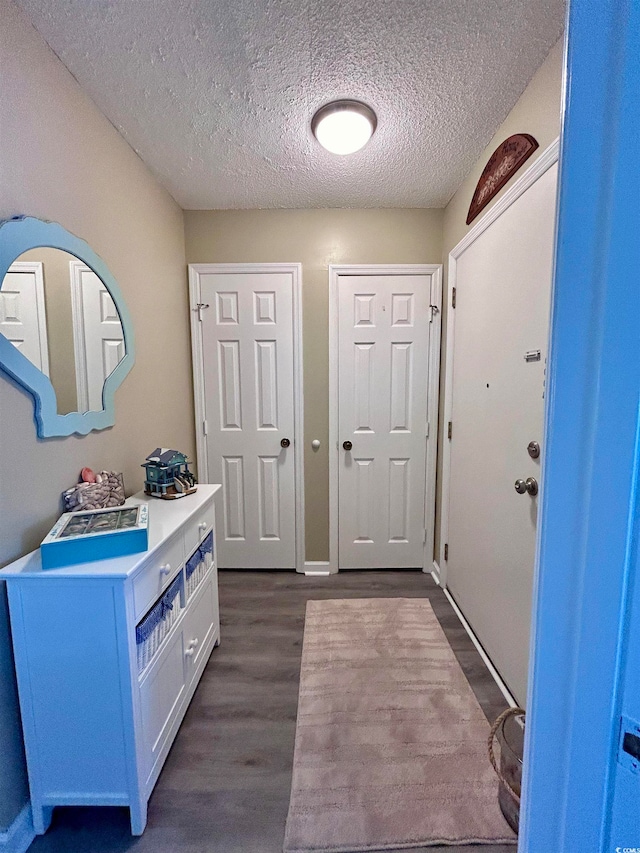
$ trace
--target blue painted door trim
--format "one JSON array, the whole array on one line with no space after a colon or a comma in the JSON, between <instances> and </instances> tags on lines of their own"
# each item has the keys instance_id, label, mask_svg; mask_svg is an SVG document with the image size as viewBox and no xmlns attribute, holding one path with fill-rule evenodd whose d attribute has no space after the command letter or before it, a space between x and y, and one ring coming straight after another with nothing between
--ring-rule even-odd
<instances>
[{"instance_id":1,"label":"blue painted door trim","mask_svg":"<svg viewBox=\"0 0 640 853\"><path fill-rule=\"evenodd\" d=\"M561 144L557 249L548 383L544 490L536 576L524 786L519 850L528 853L596 853L630 845L640 847L638 807L627 818L635 823L635 838L624 835L620 814L614 818L613 795L619 768L616 761L622 686L628 653L629 623L627 615L640 593L640 584L630 584L637 570L637 551L631 551L633 519L638 512L637 477L640 368L640 72L640 4L635 0L574 0L570 3L565 72L565 106Z\"/></svg>"},{"instance_id":2,"label":"blue painted door trim","mask_svg":"<svg viewBox=\"0 0 640 853\"><path fill-rule=\"evenodd\" d=\"M103 389L103 410L83 413L77 412L62 415L57 413L57 402L54 388L49 378L34 366L5 336L0 333L0 369L24 387L34 399L34 413L38 434L42 438L57 436L67 436L73 433L82 434L112 426L115 421L114 394L134 364L134 339L132 322L119 286L104 262L85 241L73 235L59 224L30 217L17 217L0 223L0 288L11 264L24 252L39 247L57 248L72 254L92 269L103 282L112 297L120 316L125 344L125 356L106 380Z\"/></svg>"}]
</instances>

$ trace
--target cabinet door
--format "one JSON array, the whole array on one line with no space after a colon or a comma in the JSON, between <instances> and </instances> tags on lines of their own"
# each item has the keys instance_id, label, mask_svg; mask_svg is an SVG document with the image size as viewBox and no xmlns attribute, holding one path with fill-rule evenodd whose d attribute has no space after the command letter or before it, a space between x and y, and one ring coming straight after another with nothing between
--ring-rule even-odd
<instances>
[{"instance_id":1,"label":"cabinet door","mask_svg":"<svg viewBox=\"0 0 640 853\"><path fill-rule=\"evenodd\" d=\"M213 526L214 516L214 506L213 501L210 501L184 526L184 544L185 557L187 560Z\"/></svg>"},{"instance_id":2,"label":"cabinet door","mask_svg":"<svg viewBox=\"0 0 640 853\"><path fill-rule=\"evenodd\" d=\"M178 632L156 663L145 677L140 686L141 712L146 762L146 775L148 779L167 742L173 735L173 724L185 690L185 652L183 632Z\"/></svg>"},{"instance_id":3,"label":"cabinet door","mask_svg":"<svg viewBox=\"0 0 640 853\"><path fill-rule=\"evenodd\" d=\"M183 632L185 647L185 656L187 661L186 684L190 684L198 669L204 654L211 652L213 635L216 629L217 622L215 615L217 610L216 605L217 590L214 586L215 575L213 571L204 583L203 588L197 592L190 612L186 612Z\"/></svg>"}]
</instances>

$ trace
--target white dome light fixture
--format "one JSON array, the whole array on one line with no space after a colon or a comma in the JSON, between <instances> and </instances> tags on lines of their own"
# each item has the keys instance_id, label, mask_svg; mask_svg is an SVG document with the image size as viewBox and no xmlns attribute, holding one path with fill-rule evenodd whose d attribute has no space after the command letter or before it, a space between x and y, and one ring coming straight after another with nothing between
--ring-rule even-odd
<instances>
[{"instance_id":1,"label":"white dome light fixture","mask_svg":"<svg viewBox=\"0 0 640 853\"><path fill-rule=\"evenodd\" d=\"M311 124L312 132L320 144L329 152L340 155L346 155L356 152L365 146L376 129L377 119L375 112L367 105L361 102L353 100L337 100L324 105L314 115Z\"/></svg>"}]
</instances>

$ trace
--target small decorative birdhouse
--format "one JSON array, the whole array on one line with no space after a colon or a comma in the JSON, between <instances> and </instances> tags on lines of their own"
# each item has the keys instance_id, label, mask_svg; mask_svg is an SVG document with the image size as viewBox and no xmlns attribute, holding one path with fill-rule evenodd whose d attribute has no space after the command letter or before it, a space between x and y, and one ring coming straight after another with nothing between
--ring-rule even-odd
<instances>
[{"instance_id":1,"label":"small decorative birdhouse","mask_svg":"<svg viewBox=\"0 0 640 853\"><path fill-rule=\"evenodd\" d=\"M145 494L166 499L176 499L196 491L196 479L189 470L189 463L186 455L178 451L165 448L157 448L147 458L142 467L146 469Z\"/></svg>"}]
</instances>

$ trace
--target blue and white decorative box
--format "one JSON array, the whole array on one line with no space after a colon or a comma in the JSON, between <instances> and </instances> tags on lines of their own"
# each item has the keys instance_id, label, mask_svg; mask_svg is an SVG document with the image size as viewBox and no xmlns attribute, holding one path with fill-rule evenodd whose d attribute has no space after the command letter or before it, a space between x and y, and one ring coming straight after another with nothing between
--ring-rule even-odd
<instances>
[{"instance_id":1,"label":"blue and white decorative box","mask_svg":"<svg viewBox=\"0 0 640 853\"><path fill-rule=\"evenodd\" d=\"M61 516L40 545L42 569L52 569L74 564L122 556L147 550L148 544L148 508L146 504L80 512L65 513Z\"/></svg>"}]
</instances>

